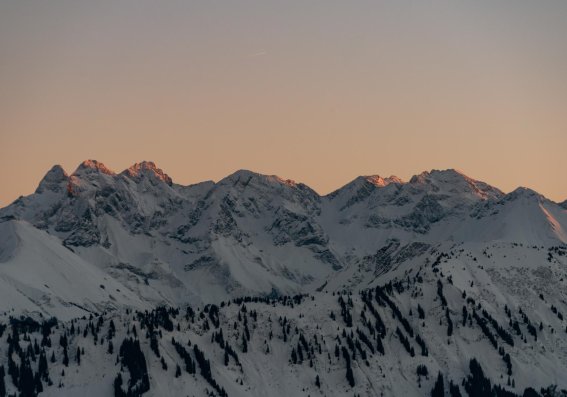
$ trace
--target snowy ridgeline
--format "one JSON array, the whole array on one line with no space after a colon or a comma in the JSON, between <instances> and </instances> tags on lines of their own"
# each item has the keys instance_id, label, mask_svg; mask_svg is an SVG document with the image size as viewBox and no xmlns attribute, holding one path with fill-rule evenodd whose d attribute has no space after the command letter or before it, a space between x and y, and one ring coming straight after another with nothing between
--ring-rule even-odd
<instances>
[{"instance_id":1,"label":"snowy ridgeline","mask_svg":"<svg viewBox=\"0 0 567 397\"><path fill-rule=\"evenodd\" d=\"M477 253L497 243L509 244L502 251L514 250L513 244L551 248L567 245L567 209L528 189L520 188L508 194L454 170L424 172L405 182L396 177L384 178L373 176L359 177L329 195L321 196L304 184L242 170L219 181L186 186L176 184L150 161L137 164L120 173L115 173L97 161L84 161L71 176L58 166L53 167L42 180L35 192L0 210L0 309L17 308L22 311L37 311L63 318L73 305L78 315L84 309L101 311L101 306L120 308L123 304L143 309L164 303L169 305L200 304L248 295L312 293L325 283L335 287L357 284L350 277L364 281L385 275L398 265L422 256L431 250L458 244L472 247ZM530 260L518 257L510 266L534 266Z\"/></svg>"},{"instance_id":2,"label":"snowy ridgeline","mask_svg":"<svg viewBox=\"0 0 567 397\"><path fill-rule=\"evenodd\" d=\"M5 374L0 389L8 394L58 396L336 396L350 395L367 396L471 396L558 395L551 392L567 389L567 329L563 316L567 311L564 299L565 289L548 296L527 288L521 298L494 296L490 281L480 284L488 274L482 264L464 272L455 259L471 254L466 252L437 253L435 260L405 271L403 275L378 286L356 291L331 291L325 288L312 294L280 297L245 297L197 307L160 307L145 311L124 309L92 314L64 322L47 318L13 317L8 312L1 318L0 361ZM514 274L493 277L510 291L517 287Z\"/></svg>"}]
</instances>

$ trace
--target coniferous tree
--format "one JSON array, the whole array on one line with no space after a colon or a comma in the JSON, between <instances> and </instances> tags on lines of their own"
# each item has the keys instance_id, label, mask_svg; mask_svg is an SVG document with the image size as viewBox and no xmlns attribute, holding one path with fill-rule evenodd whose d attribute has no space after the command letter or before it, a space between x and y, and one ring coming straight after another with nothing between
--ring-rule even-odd
<instances>
[{"instance_id":1,"label":"coniferous tree","mask_svg":"<svg viewBox=\"0 0 567 397\"><path fill-rule=\"evenodd\" d=\"M154 333L156 332L152 332L152 333L150 336L150 347L151 349L155 354L159 359L160 355L159 348L156 334Z\"/></svg>"},{"instance_id":2,"label":"coniferous tree","mask_svg":"<svg viewBox=\"0 0 567 397\"><path fill-rule=\"evenodd\" d=\"M67 348L65 345L64 350L63 364L66 366L64 367L68 367L69 362L68 351L67 353Z\"/></svg>"},{"instance_id":3,"label":"coniferous tree","mask_svg":"<svg viewBox=\"0 0 567 397\"><path fill-rule=\"evenodd\" d=\"M346 378L348 382L351 387L354 387L355 383L353 372L351 366L351 359L349 354L346 348L343 345L342 349L342 353L347 365L346 372Z\"/></svg>"},{"instance_id":4,"label":"coniferous tree","mask_svg":"<svg viewBox=\"0 0 567 397\"><path fill-rule=\"evenodd\" d=\"M6 396L6 392L5 377L5 373L4 366L0 366L0 397L4 397Z\"/></svg>"},{"instance_id":5,"label":"coniferous tree","mask_svg":"<svg viewBox=\"0 0 567 397\"><path fill-rule=\"evenodd\" d=\"M42 379L46 381L48 380L48 366L46 356L44 351L43 350L40 354L38 366L38 372Z\"/></svg>"},{"instance_id":6,"label":"coniferous tree","mask_svg":"<svg viewBox=\"0 0 567 397\"><path fill-rule=\"evenodd\" d=\"M454 382L450 381L449 388L449 393L451 397L462 397L462 395L461 393L458 385L453 383Z\"/></svg>"},{"instance_id":7,"label":"coniferous tree","mask_svg":"<svg viewBox=\"0 0 567 397\"><path fill-rule=\"evenodd\" d=\"M61 347L66 348L68 346L68 342L67 338L65 334L62 334L60 337L60 342L59 342Z\"/></svg>"},{"instance_id":8,"label":"coniferous tree","mask_svg":"<svg viewBox=\"0 0 567 397\"><path fill-rule=\"evenodd\" d=\"M490 380L485 377L482 369L480 365L477 360L473 358L469 364L470 374L465 380L464 386L465 390L470 397L481 397L490 395L492 389Z\"/></svg>"},{"instance_id":9,"label":"coniferous tree","mask_svg":"<svg viewBox=\"0 0 567 397\"><path fill-rule=\"evenodd\" d=\"M383 356L385 353L384 347L380 336L381 335L378 335L377 339L377 343L376 350L382 354Z\"/></svg>"},{"instance_id":10,"label":"coniferous tree","mask_svg":"<svg viewBox=\"0 0 567 397\"><path fill-rule=\"evenodd\" d=\"M353 372L351 367L350 364L347 368L346 377L348 382L351 387L354 387L355 384Z\"/></svg>"},{"instance_id":11,"label":"coniferous tree","mask_svg":"<svg viewBox=\"0 0 567 397\"><path fill-rule=\"evenodd\" d=\"M120 371L114 381L114 393L115 397L125 397L126 395L122 389L123 380Z\"/></svg>"},{"instance_id":12,"label":"coniferous tree","mask_svg":"<svg viewBox=\"0 0 567 397\"><path fill-rule=\"evenodd\" d=\"M109 325L108 333L107 335L107 339L112 339L115 334L116 330L115 324L114 323L112 319L111 318Z\"/></svg>"},{"instance_id":13,"label":"coniferous tree","mask_svg":"<svg viewBox=\"0 0 567 397\"><path fill-rule=\"evenodd\" d=\"M447 332L447 336L452 336L453 332L453 323L450 316L448 307L447 309L446 307L446 317L448 325Z\"/></svg>"},{"instance_id":14,"label":"coniferous tree","mask_svg":"<svg viewBox=\"0 0 567 397\"><path fill-rule=\"evenodd\" d=\"M439 372L437 379L435 383L434 387L431 392L431 397L444 397L444 383L442 374Z\"/></svg>"},{"instance_id":15,"label":"coniferous tree","mask_svg":"<svg viewBox=\"0 0 567 397\"><path fill-rule=\"evenodd\" d=\"M34 380L34 375L29 362L27 359L20 365L20 372L18 388L20 392L20 397L35 397L35 392L36 386Z\"/></svg>"},{"instance_id":16,"label":"coniferous tree","mask_svg":"<svg viewBox=\"0 0 567 397\"><path fill-rule=\"evenodd\" d=\"M19 375L20 373L18 367L12 357L13 347L11 346L9 347L8 358L8 373L10 376L14 385L18 385L19 381Z\"/></svg>"},{"instance_id":17,"label":"coniferous tree","mask_svg":"<svg viewBox=\"0 0 567 397\"><path fill-rule=\"evenodd\" d=\"M423 365L418 365L417 370L416 372L418 376L423 376L427 377L428 375L428 370L426 365L422 364Z\"/></svg>"},{"instance_id":18,"label":"coniferous tree","mask_svg":"<svg viewBox=\"0 0 567 397\"><path fill-rule=\"evenodd\" d=\"M293 364L297 364L297 354L295 348L292 348L291 357L291 359Z\"/></svg>"},{"instance_id":19,"label":"coniferous tree","mask_svg":"<svg viewBox=\"0 0 567 397\"><path fill-rule=\"evenodd\" d=\"M303 350L300 344L298 343L297 347L297 351L298 361L300 364L302 363L304 358L303 355Z\"/></svg>"},{"instance_id":20,"label":"coniferous tree","mask_svg":"<svg viewBox=\"0 0 567 397\"><path fill-rule=\"evenodd\" d=\"M522 397L540 397L540 394L534 389L530 387L529 387L525 389Z\"/></svg>"},{"instance_id":21,"label":"coniferous tree","mask_svg":"<svg viewBox=\"0 0 567 397\"><path fill-rule=\"evenodd\" d=\"M39 373L36 373L34 379L34 386L37 394L43 392L43 386L40 377Z\"/></svg>"},{"instance_id":22,"label":"coniferous tree","mask_svg":"<svg viewBox=\"0 0 567 397\"><path fill-rule=\"evenodd\" d=\"M243 353L247 353L248 351L248 345L247 340L244 334L243 333L242 342L242 349Z\"/></svg>"}]
</instances>

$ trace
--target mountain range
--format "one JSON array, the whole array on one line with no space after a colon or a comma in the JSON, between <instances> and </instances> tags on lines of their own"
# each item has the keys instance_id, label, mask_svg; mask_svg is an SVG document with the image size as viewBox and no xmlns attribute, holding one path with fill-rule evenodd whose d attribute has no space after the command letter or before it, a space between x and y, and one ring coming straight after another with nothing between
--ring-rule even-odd
<instances>
[{"instance_id":1,"label":"mountain range","mask_svg":"<svg viewBox=\"0 0 567 397\"><path fill-rule=\"evenodd\" d=\"M561 314L567 311L567 202L557 203L532 190L520 187L509 194L454 169L425 171L404 182L399 177L362 176L323 197L305 184L241 169L217 182L208 181L187 186L177 184L152 162L140 162L117 174L96 160L86 160L70 175L57 165L48 171L33 194L20 198L0 211L0 307L6 323L14 315L36 319L55 317L69 326L83 317L82 329L96 316L107 316L126 325L132 309L146 314L159 307L195 307L202 314L223 302L247 302L270 326L258 324L253 328L261 337L248 338L252 352L246 362L248 386L233 386L245 375L214 369L228 395L280 395L274 390L287 382L291 395L341 395L352 392L365 395L428 395L438 372L460 383L467 378L469 359L477 357L495 384L507 384L500 356L505 357L493 344L484 327L493 327L494 338L509 339L505 335L516 335L516 344L509 347L514 369L514 385L506 385L514 392L554 385L566 388L567 359L566 326ZM274 361L287 368L279 378L264 358L269 334L282 325L283 314L296 328L295 336L310 335L303 349L318 345L328 337L329 364L335 359L334 333L361 328L376 311L368 300L368 293L380 310L393 310L382 337L387 356L402 354L391 340L404 342L403 334L419 333L429 348L427 365L434 376L415 382L414 360L347 359L328 367L325 375L315 353L310 353L309 381L294 383L297 372L284 345L273 345L271 354L283 356ZM79 375L71 380L70 393L101 395L101 390ZM354 377L360 381L354 389L334 380L333 372L350 368L351 360L357 363ZM242 309L219 306L226 338L232 321L241 322ZM151 391L157 395L181 395L185 383L168 390L153 374ZM541 334L536 344L521 349L518 343L531 333L532 324L540 325ZM204 324L193 331L201 346L213 343ZM462 307L484 314L473 321L463 314L462 331L459 324ZM314 365L325 388L314 392ZM287 298L295 296L303 309L291 310ZM104 387L112 393L111 374L101 370L108 380ZM345 333L343 343L365 340ZM206 378L211 393L223 396ZM130 325L117 327L125 338ZM350 325L346 313L352 312L356 326ZM191 385L203 393L203 381ZM173 338L184 338L180 325ZM167 344L173 357L180 350ZM416 318L418 306L427 312ZM163 366L157 358L149 367ZM450 340L444 335L451 322ZM188 316L182 326L192 327ZM237 332L235 342L241 343L242 335Z\"/></svg>"},{"instance_id":2,"label":"mountain range","mask_svg":"<svg viewBox=\"0 0 567 397\"><path fill-rule=\"evenodd\" d=\"M65 263L79 263L101 277L122 283L121 293L126 296L130 290L141 300L156 303L204 302L247 294L292 293L313 291L327 281L341 283L344 275L357 266L372 267L377 253L390 243L404 250L441 244L505 242L546 246L567 243L567 214L562 206L526 188L519 188L508 194L455 170L423 172L406 182L397 177L361 176L328 195L321 196L304 184L243 170L238 171L216 183L210 181L188 186L178 185L152 162L138 163L117 174L96 160L87 160L69 176L59 165L48 171L33 194L18 199L0 212L2 239L0 255L4 262L21 261L43 268L54 265L53 253ZM54 290L59 284L56 279L49 288L44 283L17 279L17 275L5 275L15 279L1 290L13 290L14 283L22 283L30 292L19 291L27 309L39 309L67 301ZM79 304L86 305L101 301L93 296ZM28 257L32 251L38 256L32 261ZM138 299L122 296L129 301Z\"/></svg>"}]
</instances>

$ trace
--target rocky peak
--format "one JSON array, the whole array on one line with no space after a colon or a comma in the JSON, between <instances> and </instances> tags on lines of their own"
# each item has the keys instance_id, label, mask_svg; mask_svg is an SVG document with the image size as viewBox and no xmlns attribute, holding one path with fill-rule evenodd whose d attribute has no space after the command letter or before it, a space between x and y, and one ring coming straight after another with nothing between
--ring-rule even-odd
<instances>
[{"instance_id":1,"label":"rocky peak","mask_svg":"<svg viewBox=\"0 0 567 397\"><path fill-rule=\"evenodd\" d=\"M535 201L540 202L546 199L541 195L535 191L529 188L523 187L519 187L515 189L515 190L504 196L504 201L516 201L520 200L525 201Z\"/></svg>"},{"instance_id":2,"label":"rocky peak","mask_svg":"<svg viewBox=\"0 0 567 397\"><path fill-rule=\"evenodd\" d=\"M389 177L385 178L382 177L378 175L372 175L370 176L365 176L359 177L372 184L378 187L383 187L393 183L398 184L402 184L404 183L401 179L396 176L393 175Z\"/></svg>"},{"instance_id":3,"label":"rocky peak","mask_svg":"<svg viewBox=\"0 0 567 397\"><path fill-rule=\"evenodd\" d=\"M430 189L436 192L441 192L455 194L465 194L475 198L483 200L490 199L498 199L505 196L500 190L486 183L469 177L459 170L453 169L447 169L445 170L435 170L422 172L421 174L413 176L410 180L409 184L416 188L424 187L429 190Z\"/></svg>"},{"instance_id":4,"label":"rocky peak","mask_svg":"<svg viewBox=\"0 0 567 397\"><path fill-rule=\"evenodd\" d=\"M250 185L255 186L265 185L266 186L271 186L278 185L292 187L300 186L294 180L279 178L281 177L274 175L266 175L247 170L241 169L226 177L219 181L219 185L228 185L246 187Z\"/></svg>"},{"instance_id":5,"label":"rocky peak","mask_svg":"<svg viewBox=\"0 0 567 397\"><path fill-rule=\"evenodd\" d=\"M73 175L77 176L93 174L104 174L113 176L115 173L104 165L104 164L95 160L86 160L81 163L73 174Z\"/></svg>"},{"instance_id":6,"label":"rocky peak","mask_svg":"<svg viewBox=\"0 0 567 397\"><path fill-rule=\"evenodd\" d=\"M143 161L139 163L136 163L121 173L123 175L125 175L131 179L136 180L134 181L139 182L145 177L147 177L164 182L171 186L173 183L172 179L167 175L164 171L157 167L155 163L151 161Z\"/></svg>"},{"instance_id":7,"label":"rocky peak","mask_svg":"<svg viewBox=\"0 0 567 397\"><path fill-rule=\"evenodd\" d=\"M55 165L49 170L40 182L37 189L36 188L36 193L42 193L45 191L51 191L58 192L63 190L68 182L69 177L62 167L59 165Z\"/></svg>"},{"instance_id":8,"label":"rocky peak","mask_svg":"<svg viewBox=\"0 0 567 397\"><path fill-rule=\"evenodd\" d=\"M401 179L395 176L384 178L378 175L371 175L367 176L359 176L339 189L326 196L332 200L339 198L339 201L346 200L343 204L347 207L368 197L372 192L378 188L382 188L392 184L401 185L405 183Z\"/></svg>"},{"instance_id":9,"label":"rocky peak","mask_svg":"<svg viewBox=\"0 0 567 397\"><path fill-rule=\"evenodd\" d=\"M410 184L420 184L429 183L433 181L446 182L450 182L472 180L462 172L458 170L454 169L438 170L434 169L430 171L425 171L417 175L414 175L410 180Z\"/></svg>"}]
</instances>

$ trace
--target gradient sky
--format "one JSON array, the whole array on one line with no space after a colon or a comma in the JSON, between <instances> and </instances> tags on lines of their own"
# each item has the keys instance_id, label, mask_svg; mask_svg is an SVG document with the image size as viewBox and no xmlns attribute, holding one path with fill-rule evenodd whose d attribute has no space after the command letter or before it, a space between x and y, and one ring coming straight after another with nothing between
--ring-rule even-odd
<instances>
[{"instance_id":1,"label":"gradient sky","mask_svg":"<svg viewBox=\"0 0 567 397\"><path fill-rule=\"evenodd\" d=\"M567 197L567 1L498 0L422 1L245 0L241 1L74 0L0 1L0 205L6 205L20 195L32 193L44 173L55 163L72 172L83 159L95 158L117 172L140 160L153 160L178 183L186 184L209 179L217 180L242 167L300 181L325 194L361 174L397 175L405 180L422 170L456 168L509 192L520 185L530 187L559 202Z\"/></svg>"}]
</instances>

